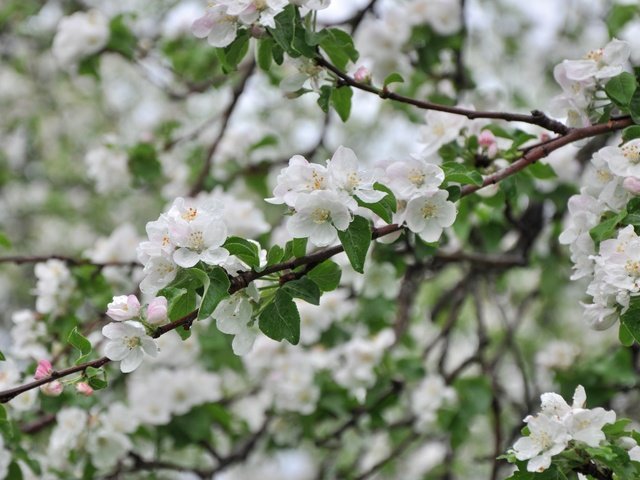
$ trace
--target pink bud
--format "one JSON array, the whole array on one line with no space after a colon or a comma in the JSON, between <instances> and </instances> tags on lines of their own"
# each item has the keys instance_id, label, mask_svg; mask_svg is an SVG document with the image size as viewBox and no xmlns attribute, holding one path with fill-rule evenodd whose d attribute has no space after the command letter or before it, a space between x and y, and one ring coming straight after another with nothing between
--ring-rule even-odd
<instances>
[{"instance_id":1,"label":"pink bud","mask_svg":"<svg viewBox=\"0 0 640 480\"><path fill-rule=\"evenodd\" d=\"M360 66L356 71L354 75L354 79L358 82L365 83L370 83L371 81L371 72L364 66Z\"/></svg>"},{"instance_id":2,"label":"pink bud","mask_svg":"<svg viewBox=\"0 0 640 480\"><path fill-rule=\"evenodd\" d=\"M152 324L159 324L164 323L167 319L167 299L162 296L153 299L150 303L147 308L147 321Z\"/></svg>"},{"instance_id":3,"label":"pink bud","mask_svg":"<svg viewBox=\"0 0 640 480\"><path fill-rule=\"evenodd\" d=\"M640 178L629 176L631 177L626 177L623 181L622 185L624 189L635 195L640 195Z\"/></svg>"},{"instance_id":4,"label":"pink bud","mask_svg":"<svg viewBox=\"0 0 640 480\"><path fill-rule=\"evenodd\" d=\"M140 303L135 295L131 295L127 296L123 295L121 296L114 296L112 302L108 304L108 309L106 314L114 320L119 321L129 320L138 316L140 309Z\"/></svg>"},{"instance_id":5,"label":"pink bud","mask_svg":"<svg viewBox=\"0 0 640 480\"><path fill-rule=\"evenodd\" d=\"M92 395L94 391L92 387L87 384L89 383L83 382L78 382L75 386L77 392L85 396L90 396Z\"/></svg>"},{"instance_id":6,"label":"pink bud","mask_svg":"<svg viewBox=\"0 0 640 480\"><path fill-rule=\"evenodd\" d=\"M488 130L483 130L478 137L478 142L481 147L488 148L495 144L496 142L496 138L494 134L490 131Z\"/></svg>"},{"instance_id":7,"label":"pink bud","mask_svg":"<svg viewBox=\"0 0 640 480\"><path fill-rule=\"evenodd\" d=\"M64 389L64 385L60 381L56 380L43 385L39 388L44 395L49 396L56 397L60 395Z\"/></svg>"},{"instance_id":8,"label":"pink bud","mask_svg":"<svg viewBox=\"0 0 640 480\"><path fill-rule=\"evenodd\" d=\"M545 142L551 139L551 136L547 133L545 132L540 134L540 140L541 142Z\"/></svg>"},{"instance_id":9,"label":"pink bud","mask_svg":"<svg viewBox=\"0 0 640 480\"><path fill-rule=\"evenodd\" d=\"M40 380L44 378L49 377L53 370L52 365L48 360L40 360L38 363L35 374L34 376L35 380Z\"/></svg>"}]
</instances>

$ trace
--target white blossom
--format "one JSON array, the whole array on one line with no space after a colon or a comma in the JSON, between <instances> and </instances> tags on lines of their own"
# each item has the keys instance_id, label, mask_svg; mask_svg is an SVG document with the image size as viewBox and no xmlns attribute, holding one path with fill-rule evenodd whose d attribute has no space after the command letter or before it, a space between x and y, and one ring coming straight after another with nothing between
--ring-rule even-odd
<instances>
[{"instance_id":1,"label":"white blossom","mask_svg":"<svg viewBox=\"0 0 640 480\"><path fill-rule=\"evenodd\" d=\"M128 320L120 323L111 323L103 327L102 332L105 337L110 340L105 347L105 355L111 360L116 361L120 361L120 370L124 373L128 373L138 368L142 362L145 354L153 357L157 356L157 346L153 339L146 334L144 326L140 323L132 320Z\"/></svg>"}]
</instances>

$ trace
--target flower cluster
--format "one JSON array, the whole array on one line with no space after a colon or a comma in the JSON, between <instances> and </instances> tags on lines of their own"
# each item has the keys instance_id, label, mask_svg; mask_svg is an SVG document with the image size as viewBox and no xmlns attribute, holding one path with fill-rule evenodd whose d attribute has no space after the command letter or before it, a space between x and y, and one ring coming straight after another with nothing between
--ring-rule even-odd
<instances>
[{"instance_id":1,"label":"flower cluster","mask_svg":"<svg viewBox=\"0 0 640 480\"><path fill-rule=\"evenodd\" d=\"M145 354L155 358L158 351L156 343L147 333L147 327L154 325L159 325L167 321L167 299L161 296L153 299L144 311L136 295L123 296L115 296L112 302L108 304L107 315L118 323L109 324L103 327L102 333L109 341L105 346L105 354L110 360L121 361L120 368L123 373L128 373L139 367L143 360Z\"/></svg>"},{"instance_id":2,"label":"flower cluster","mask_svg":"<svg viewBox=\"0 0 640 480\"><path fill-rule=\"evenodd\" d=\"M560 236L560 242L570 246L574 270L572 279L591 278L587 292L593 299L592 303L585 305L585 315L590 324L597 329L609 328L629 306L630 298L640 294L640 268L637 264L639 242L633 226L629 225L616 233L615 238L604 239L597 247L591 234L593 228L599 225L604 215L615 216L628 211L631 199L640 192L636 186L640 181L636 175L640 175L636 165L640 155L640 140L636 139L619 146L608 146L595 153L585 174L584 184L579 195L572 196L568 203L569 216L566 228Z\"/></svg>"},{"instance_id":3,"label":"flower cluster","mask_svg":"<svg viewBox=\"0 0 640 480\"><path fill-rule=\"evenodd\" d=\"M161 215L158 220L147 223L146 228L149 240L141 243L138 247L138 256L144 267L145 277L139 285L143 293L153 294L176 278L178 267L189 268L194 266L200 261L209 265L220 265L228 259L230 253L222 247L227 237L227 227L222 218L222 203L209 199L198 201L179 197L173 203L169 210Z\"/></svg>"},{"instance_id":4,"label":"flower cluster","mask_svg":"<svg viewBox=\"0 0 640 480\"><path fill-rule=\"evenodd\" d=\"M285 204L293 209L294 213L287 223L287 229L294 238L309 238L310 242L317 246L328 246L337 240L337 230L343 231L347 229L358 206L355 196L367 203L375 203L382 199L386 193L375 190L374 185L378 178L378 173L361 168L358 164L358 159L352 150L341 146L336 151L331 159L327 161L327 166L309 162L302 156L296 155L290 159L289 166L283 169L277 178L277 184L273 191L274 196L265 200L274 204Z\"/></svg>"},{"instance_id":5,"label":"flower cluster","mask_svg":"<svg viewBox=\"0 0 640 480\"><path fill-rule=\"evenodd\" d=\"M598 91L602 89L607 80L622 73L626 68L630 54L630 48L627 43L613 38L605 47L588 52L584 58L579 60L565 60L554 68L554 77L563 90L562 94L554 99L556 108L567 112L569 126L588 126L592 118L600 114L599 110L608 102L602 102L597 95Z\"/></svg>"},{"instance_id":6,"label":"flower cluster","mask_svg":"<svg viewBox=\"0 0 640 480\"><path fill-rule=\"evenodd\" d=\"M535 416L529 415L524 420L528 425L529 435L521 438L514 444L513 451L517 460L528 460L527 470L531 472L541 472L549 468L553 456L557 455L569 447L570 442L579 442L591 447L596 447L606 438L602 429L604 425L614 423L616 419L615 411L607 411L600 407L592 409L585 408L586 400L586 394L583 386L578 386L575 391L572 406L568 405L562 397L555 393L545 393L541 395L541 412Z\"/></svg>"},{"instance_id":7,"label":"flower cluster","mask_svg":"<svg viewBox=\"0 0 640 480\"><path fill-rule=\"evenodd\" d=\"M239 28L256 26L275 28L274 18L290 3L301 5L314 10L326 8L331 0L301 0L297 1L279 0L215 0L210 3L205 14L194 22L192 26L192 32L197 38L208 38L209 44L216 47L226 47L235 40Z\"/></svg>"},{"instance_id":8,"label":"flower cluster","mask_svg":"<svg viewBox=\"0 0 640 480\"><path fill-rule=\"evenodd\" d=\"M61 20L58 25L58 30L53 41L52 52L61 66L68 67L73 65L83 58L99 51L107 44L110 35L108 18L98 10L91 10L87 12L77 12Z\"/></svg>"},{"instance_id":9,"label":"flower cluster","mask_svg":"<svg viewBox=\"0 0 640 480\"><path fill-rule=\"evenodd\" d=\"M420 236L426 242L436 242L442 234L443 229L452 225L456 217L456 209L454 204L447 200L448 192L439 188L445 177L443 170L438 166L421 158L414 158L409 160L394 162L386 168L385 183L394 194L398 202L398 210L394 217L394 221L399 224L406 224L409 229Z\"/></svg>"}]
</instances>

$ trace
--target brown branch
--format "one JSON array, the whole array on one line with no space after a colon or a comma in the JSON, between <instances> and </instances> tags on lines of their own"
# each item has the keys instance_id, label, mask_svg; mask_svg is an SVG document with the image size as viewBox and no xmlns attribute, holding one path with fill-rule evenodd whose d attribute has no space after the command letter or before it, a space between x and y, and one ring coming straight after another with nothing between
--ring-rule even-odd
<instances>
[{"instance_id":1,"label":"brown branch","mask_svg":"<svg viewBox=\"0 0 640 480\"><path fill-rule=\"evenodd\" d=\"M125 267L129 268L142 267L142 265L135 261L120 261L98 262L94 262L88 259L76 258L68 256L54 254L52 255L14 256L8 256L0 257L0 264L5 263L11 263L19 265L45 262L49 260L58 260L63 262L72 267L89 265L94 266L100 269L107 267Z\"/></svg>"},{"instance_id":2,"label":"brown branch","mask_svg":"<svg viewBox=\"0 0 640 480\"><path fill-rule=\"evenodd\" d=\"M605 123L582 128L571 129L568 133L540 146L536 146L527 151L521 158L506 168L484 178L483 186L494 184L522 170L539 159L545 157L554 151L574 141L618 130L632 124L631 118L620 118ZM230 294L247 287L251 282L267 275L293 269L305 265L315 265L344 251L343 245L337 245L332 247L298 258L268 267L259 272L254 271L242 272L238 276L231 278ZM0 392L0 403L5 403L23 392L33 389L52 381L78 372L82 372L89 367L98 368L110 362L106 356L96 360L54 372L48 377ZM151 335L155 338L182 326L189 327L197 317L198 309L182 318L160 327ZM383 227L373 229L372 240L384 236L402 230L402 225L391 224ZM473 185L466 185L461 191L461 196L468 196L482 187ZM429 353L430 347L423 352L425 356Z\"/></svg>"},{"instance_id":3,"label":"brown branch","mask_svg":"<svg viewBox=\"0 0 640 480\"><path fill-rule=\"evenodd\" d=\"M359 82L333 65L323 57L317 56L315 59L316 63L326 68L337 76L343 85L348 85L355 88L372 93L384 99L388 99L407 104L426 110L432 110L464 116L471 120L480 118L489 119L503 120L511 122L521 122L536 125L564 136L572 130L560 122L547 117L544 113L538 110L532 111L530 115L505 112L483 111L479 111L457 107L453 107L426 101L419 100L392 92L385 88L381 89L369 84Z\"/></svg>"},{"instance_id":4,"label":"brown branch","mask_svg":"<svg viewBox=\"0 0 640 480\"><path fill-rule=\"evenodd\" d=\"M213 158L215 155L227 129L230 119L234 111L250 77L252 76L255 68L255 62L252 61L247 70L242 76L240 80L233 90L232 94L232 98L229 104L222 114L222 122L219 133L209 148L205 155L205 161L203 166L197 177L196 181L189 192L189 196L196 196L204 187L205 182L213 163Z\"/></svg>"}]
</instances>

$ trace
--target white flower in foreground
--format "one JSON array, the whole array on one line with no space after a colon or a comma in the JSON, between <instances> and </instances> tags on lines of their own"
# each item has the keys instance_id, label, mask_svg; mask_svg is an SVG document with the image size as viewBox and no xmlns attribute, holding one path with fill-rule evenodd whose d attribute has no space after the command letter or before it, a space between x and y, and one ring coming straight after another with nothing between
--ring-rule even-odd
<instances>
[{"instance_id":1,"label":"white flower in foreground","mask_svg":"<svg viewBox=\"0 0 640 480\"><path fill-rule=\"evenodd\" d=\"M567 417L564 422L567 427L570 434L574 440L581 441L592 447L598 446L601 441L605 440L605 435L602 429L605 424L613 424L616 420L616 413L613 411L607 411L599 407L592 409L574 409Z\"/></svg>"},{"instance_id":2,"label":"white flower in foreground","mask_svg":"<svg viewBox=\"0 0 640 480\"><path fill-rule=\"evenodd\" d=\"M324 166L314 163L310 163L302 155L295 155L289 161L288 167L282 169L277 178L277 184L273 191L273 197L265 199L268 203L277 204L285 204L291 207L294 206L300 193L310 193L319 190L323 190L327 189L327 170Z\"/></svg>"},{"instance_id":3,"label":"white flower in foreground","mask_svg":"<svg viewBox=\"0 0 640 480\"><path fill-rule=\"evenodd\" d=\"M241 356L250 352L258 333L258 329L256 324L249 326L252 317L253 309L249 299L244 293L239 292L220 302L212 314L216 321L216 326L221 332L234 335L232 343L232 348L235 354Z\"/></svg>"},{"instance_id":4,"label":"white flower in foreground","mask_svg":"<svg viewBox=\"0 0 640 480\"><path fill-rule=\"evenodd\" d=\"M551 461L551 457L558 454L564 450L571 438L562 422L542 414L534 417L532 416L525 417L525 421L528 425L530 435L519 439L514 445L513 449L518 460L529 460L527 466L527 470L531 472L541 472L549 468Z\"/></svg>"},{"instance_id":5,"label":"white flower in foreground","mask_svg":"<svg viewBox=\"0 0 640 480\"><path fill-rule=\"evenodd\" d=\"M220 48L225 47L232 43L236 39L238 24L238 18L227 14L225 6L216 6L207 10L205 15L195 20L192 26L192 33L199 38L207 38L209 44Z\"/></svg>"},{"instance_id":6,"label":"white flower in foreground","mask_svg":"<svg viewBox=\"0 0 640 480\"><path fill-rule=\"evenodd\" d=\"M303 238L308 237L310 242L319 247L330 245L337 239L337 230L345 231L351 221L351 214L341 198L335 193L328 191L318 191L310 194L299 196L295 205L296 213L287 221L287 229L294 238Z\"/></svg>"},{"instance_id":7,"label":"white flower in foreground","mask_svg":"<svg viewBox=\"0 0 640 480\"><path fill-rule=\"evenodd\" d=\"M178 271L178 266L172 259L162 256L152 257L145 266L144 271L145 277L140 284L140 288L143 293L150 294L154 294L175 279Z\"/></svg>"},{"instance_id":8,"label":"white flower in foreground","mask_svg":"<svg viewBox=\"0 0 640 480\"><path fill-rule=\"evenodd\" d=\"M580 60L566 60L560 65L564 65L567 79L583 82L592 79L597 79L601 80L610 78L622 73L630 55L630 48L627 43L616 39L614 39L603 48L596 49L587 53L584 59Z\"/></svg>"},{"instance_id":9,"label":"white flower in foreground","mask_svg":"<svg viewBox=\"0 0 640 480\"><path fill-rule=\"evenodd\" d=\"M178 247L173 254L173 259L176 264L184 268L194 267L200 260L210 265L217 265L225 261L229 254L227 250L221 247L227 237L227 229L225 223L219 219L208 215L200 215L191 221L179 222L174 225L171 232L171 238Z\"/></svg>"},{"instance_id":10,"label":"white flower in foreground","mask_svg":"<svg viewBox=\"0 0 640 480\"><path fill-rule=\"evenodd\" d=\"M420 142L426 144L422 154L426 156L436 153L442 146L454 140L460 135L460 131L468 124L469 120L465 116L431 110L425 114L426 126L422 127L420 131L421 137Z\"/></svg>"},{"instance_id":11,"label":"white flower in foreground","mask_svg":"<svg viewBox=\"0 0 640 480\"><path fill-rule=\"evenodd\" d=\"M114 296L112 302L108 304L108 309L106 313L111 319L118 321L123 321L138 317L140 312L140 303L138 299L135 295L124 295L120 296Z\"/></svg>"},{"instance_id":12,"label":"white flower in foreground","mask_svg":"<svg viewBox=\"0 0 640 480\"><path fill-rule=\"evenodd\" d=\"M636 177L640 176L640 139L634 139L619 147L612 146L602 148L599 152L600 157L607 162L612 172L623 177L627 177L631 176Z\"/></svg>"},{"instance_id":13,"label":"white flower in foreground","mask_svg":"<svg viewBox=\"0 0 640 480\"><path fill-rule=\"evenodd\" d=\"M105 347L105 354L110 360L117 361L121 361L120 366L120 370L124 373L128 373L134 371L142 362L145 354L156 358L158 350L156 343L151 337L147 335L144 326L138 322L129 320L121 323L111 323L103 327L102 334L110 340Z\"/></svg>"},{"instance_id":14,"label":"white flower in foreground","mask_svg":"<svg viewBox=\"0 0 640 480\"><path fill-rule=\"evenodd\" d=\"M70 66L84 57L100 51L107 43L110 35L109 20L99 10L91 10L87 12L77 12L62 19L58 25L57 33L53 41L52 51L58 62L63 66Z\"/></svg>"},{"instance_id":15,"label":"white flower in foreground","mask_svg":"<svg viewBox=\"0 0 640 480\"><path fill-rule=\"evenodd\" d=\"M408 160L395 162L388 166L386 170L387 184L394 194L399 199L408 199L416 195L434 193L438 190L438 186L444 181L445 176L443 170L438 166L420 159L413 158Z\"/></svg>"},{"instance_id":16,"label":"white flower in foreground","mask_svg":"<svg viewBox=\"0 0 640 480\"><path fill-rule=\"evenodd\" d=\"M415 197L410 200L407 205L405 215L405 221L410 230L417 234L426 242L434 242L438 240L442 234L444 228L451 226L454 222L456 217L456 210L455 205L451 202L447 201L448 196L448 192L441 190L431 195Z\"/></svg>"},{"instance_id":17,"label":"white flower in foreground","mask_svg":"<svg viewBox=\"0 0 640 480\"><path fill-rule=\"evenodd\" d=\"M355 195L363 201L369 203L375 203L381 200L387 193L375 190L373 186L376 181L374 173L358 167L358 159L353 150L340 145L328 163L327 169L329 176L330 183L334 190L340 192L345 192L348 196ZM353 208L357 207L356 201L353 201Z\"/></svg>"}]
</instances>

